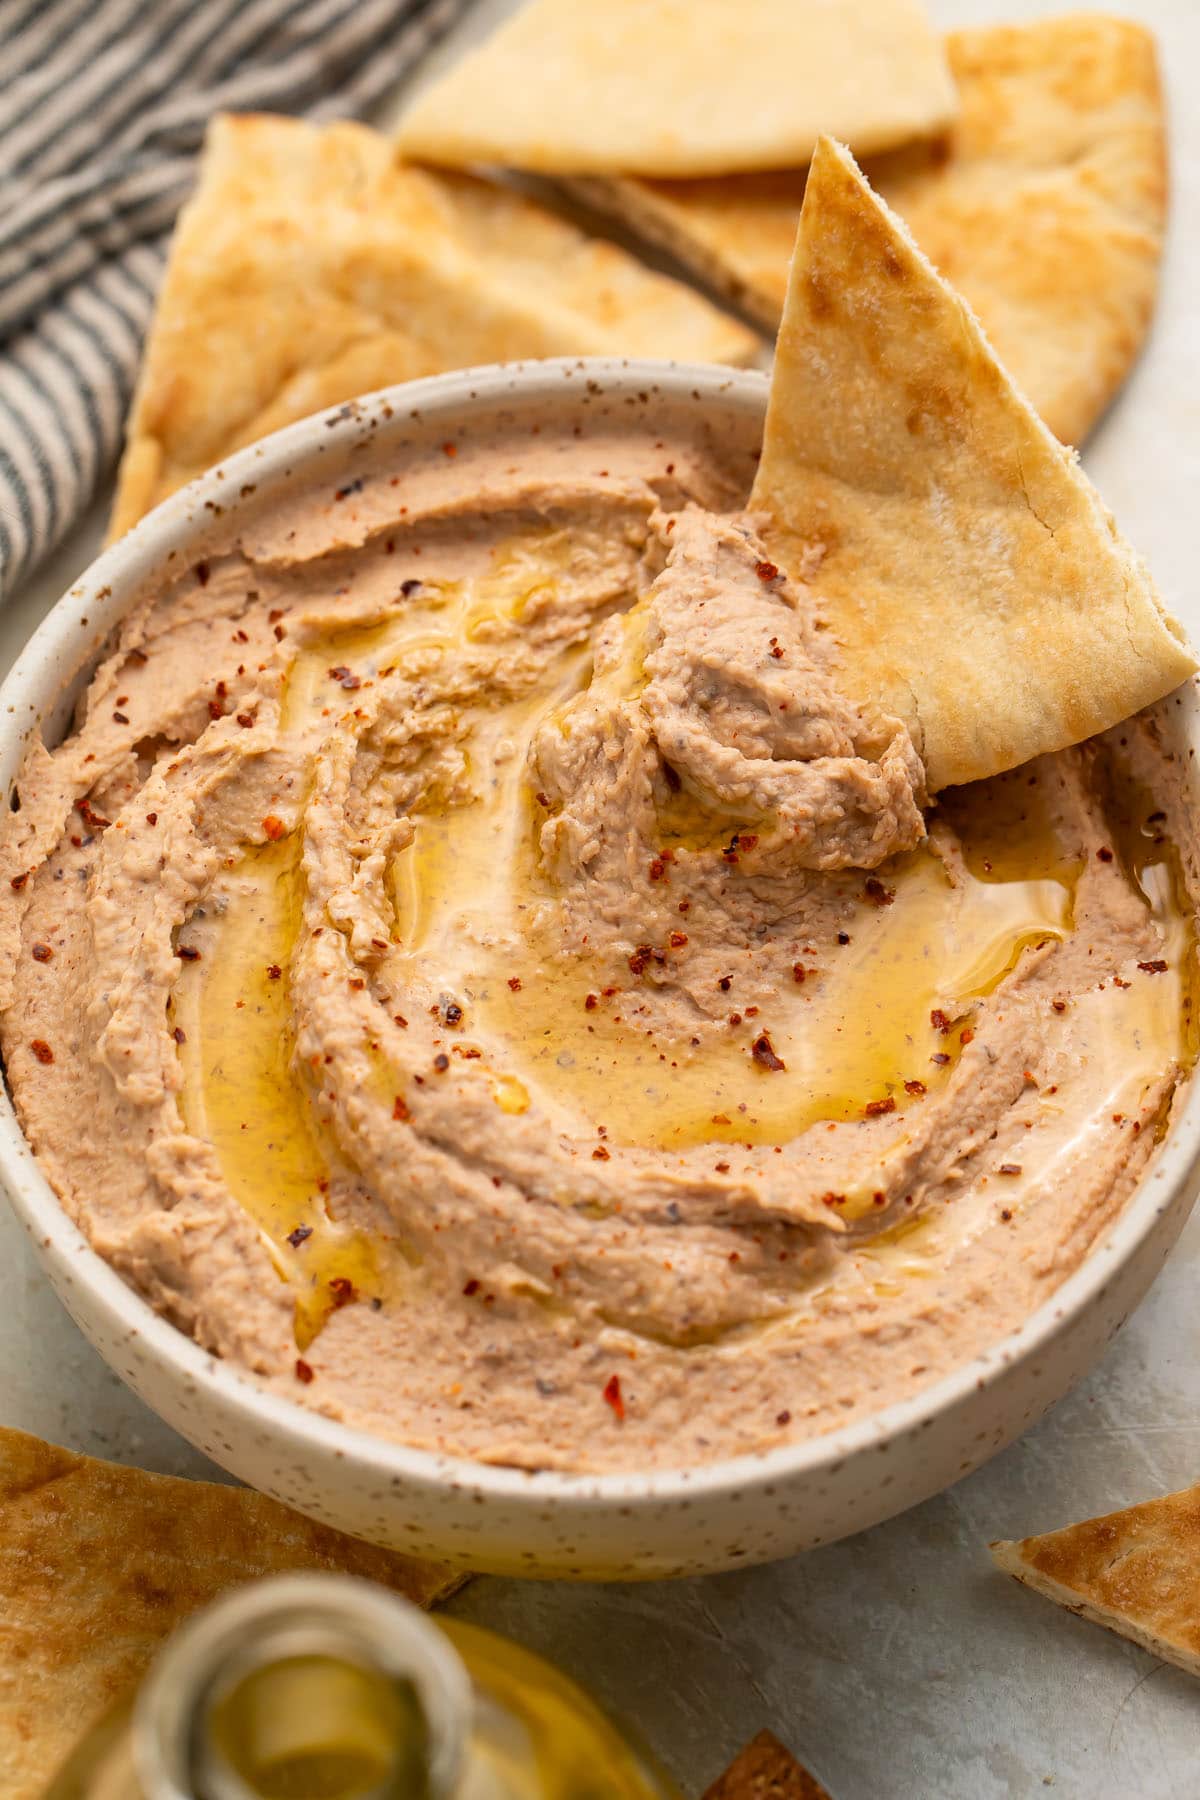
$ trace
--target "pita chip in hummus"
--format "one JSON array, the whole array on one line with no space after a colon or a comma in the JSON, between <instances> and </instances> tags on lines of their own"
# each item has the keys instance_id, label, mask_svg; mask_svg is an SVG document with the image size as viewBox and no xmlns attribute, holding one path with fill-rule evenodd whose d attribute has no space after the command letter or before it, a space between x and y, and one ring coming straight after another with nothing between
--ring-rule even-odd
<instances>
[{"instance_id":1,"label":"pita chip in hummus","mask_svg":"<svg viewBox=\"0 0 1200 1800\"><path fill-rule=\"evenodd\" d=\"M912 143L865 164L872 186L906 221L924 252L971 304L1004 365L1057 436L1080 443L1123 383L1147 332L1156 296L1167 201L1164 103L1153 36L1137 22L1078 13L1064 18L951 33L945 44L961 102L960 116L944 137ZM781 316L807 170L799 167L689 181L658 181L619 177L576 180L571 191L666 250L771 332Z\"/></svg>"},{"instance_id":2,"label":"pita chip in hummus","mask_svg":"<svg viewBox=\"0 0 1200 1800\"><path fill-rule=\"evenodd\" d=\"M1021 1541L994 1541L989 1548L998 1566L1029 1587L1091 1621L1121 1635L1193 1675L1200 1675L1200 1483L1189 1488Z\"/></svg>"},{"instance_id":3,"label":"pita chip in hummus","mask_svg":"<svg viewBox=\"0 0 1200 1800\"><path fill-rule=\"evenodd\" d=\"M226 1591L263 1576L302 1570L337 1571L372 1579L428 1607L460 1584L450 1571L369 1546L310 1520L251 1489L172 1478L79 1455L15 1430L0 1428L0 1790L7 1800L32 1800L81 1734L140 1679L161 1643L182 1620Z\"/></svg>"},{"instance_id":4,"label":"pita chip in hummus","mask_svg":"<svg viewBox=\"0 0 1200 1800\"><path fill-rule=\"evenodd\" d=\"M898 217L873 193L847 150L823 139L810 172L777 351L761 461L751 501L774 521L768 540L783 565L806 572L841 648L843 685L857 698L871 697L905 720L922 752L930 791L990 776L1099 733L1171 691L1197 668L1177 623L1165 613L1145 567L1125 541L1072 455L1055 439L1002 369L970 308L934 270Z\"/></svg>"},{"instance_id":5,"label":"pita chip in hummus","mask_svg":"<svg viewBox=\"0 0 1200 1800\"><path fill-rule=\"evenodd\" d=\"M669 356L684 360L749 362L760 346L754 334L682 284L647 270L633 257L495 184L404 167L387 139L355 123L319 128L287 117L219 116L210 126L196 194L180 216L129 422L110 534L118 535L167 495L235 449L312 412L382 386L459 367L531 356L611 354Z\"/></svg>"},{"instance_id":6,"label":"pita chip in hummus","mask_svg":"<svg viewBox=\"0 0 1200 1800\"><path fill-rule=\"evenodd\" d=\"M399 140L405 154L443 164L497 163L552 174L617 172L686 177L789 166L807 160L821 131L834 131L864 154L939 131L956 115L956 96L944 53L919 0L648 0L608 0L603 6L575 0L534 0L418 97L400 125Z\"/></svg>"}]
</instances>

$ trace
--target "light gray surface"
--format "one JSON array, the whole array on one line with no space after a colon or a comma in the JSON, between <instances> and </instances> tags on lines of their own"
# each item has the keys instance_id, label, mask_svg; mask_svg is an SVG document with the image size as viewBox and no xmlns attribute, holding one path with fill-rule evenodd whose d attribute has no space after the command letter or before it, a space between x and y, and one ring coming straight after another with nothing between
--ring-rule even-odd
<instances>
[{"instance_id":1,"label":"light gray surface","mask_svg":"<svg viewBox=\"0 0 1200 1800\"><path fill-rule=\"evenodd\" d=\"M1016 1446L952 1491L874 1532L782 1565L670 1586L599 1589L481 1579L454 1603L461 1614L495 1625L555 1658L643 1731L693 1795L762 1724L777 1730L841 1800L1016 1800L1048 1791L1064 1800L1194 1800L1200 1793L1200 1689L1184 1675L1032 1596L992 1571L983 1546L989 1537L1038 1531L1200 1478L1200 1214L1196 1215L1158 1284L1091 1379ZM1174 215L1162 306L1148 354L1112 415L1090 446L1085 462L1129 534L1151 559L1165 596L1200 638L1195 540L1200 494L1200 317L1200 116L1189 88L1200 71L1200 0L1129 0L1127 7L1159 30L1173 95ZM80 1448L180 1474L216 1473L131 1396L88 1349L46 1286L14 1221L0 1211L0 1420ZM39 617L85 563L99 535L98 514L0 620L0 667L6 668ZM1049 15L1066 7L1034 0L933 0L942 24ZM477 18L507 9L491 0Z\"/></svg>"}]
</instances>

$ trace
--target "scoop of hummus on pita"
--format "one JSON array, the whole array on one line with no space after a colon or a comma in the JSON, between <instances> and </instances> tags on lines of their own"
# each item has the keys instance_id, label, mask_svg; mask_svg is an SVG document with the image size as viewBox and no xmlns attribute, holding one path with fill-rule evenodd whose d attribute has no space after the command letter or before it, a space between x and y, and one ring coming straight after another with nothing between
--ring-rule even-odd
<instances>
[{"instance_id":1,"label":"scoop of hummus on pita","mask_svg":"<svg viewBox=\"0 0 1200 1800\"><path fill-rule=\"evenodd\" d=\"M839 151L822 146L810 182L757 485L706 433L462 437L432 462L366 453L351 483L324 477L230 521L201 563L163 578L123 623L61 747L30 751L3 831L3 1054L19 1116L48 1178L100 1253L179 1328L305 1405L407 1443L527 1467L597 1470L696 1464L830 1429L930 1382L1020 1321L1079 1263L1139 1180L1191 1059L1193 848L1162 715L1193 662L1089 486L1000 372L970 318ZM818 363L837 379L819 423L802 392ZM821 432L849 445L843 470Z\"/></svg>"}]
</instances>

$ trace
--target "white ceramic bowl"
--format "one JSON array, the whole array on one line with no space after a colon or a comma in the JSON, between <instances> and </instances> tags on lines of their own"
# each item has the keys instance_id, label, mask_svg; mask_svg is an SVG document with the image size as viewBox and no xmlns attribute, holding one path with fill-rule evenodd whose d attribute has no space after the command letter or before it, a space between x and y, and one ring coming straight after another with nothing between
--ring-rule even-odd
<instances>
[{"instance_id":1,"label":"white ceramic bowl","mask_svg":"<svg viewBox=\"0 0 1200 1800\"><path fill-rule=\"evenodd\" d=\"M960 1478L1018 1435L1083 1374L1146 1291L1183 1226L1200 1180L1200 1091L1193 1082L1178 1102L1169 1136L1122 1216L1057 1293L1019 1329L917 1396L815 1440L694 1470L595 1477L518 1471L436 1456L346 1428L263 1390L252 1378L215 1359L161 1318L89 1247L44 1180L5 1094L0 1101L0 1177L60 1298L102 1357L171 1425L233 1474L322 1520L365 1538L467 1567L527 1574L617 1578L670 1576L774 1558L844 1536L896 1514ZM246 450L167 501L101 558L53 609L0 689L0 781L10 790L28 736L40 727L56 742L112 628L155 567L201 554L216 511L237 508L241 486L254 484L258 501L310 473L316 458L329 470L365 443L439 447L463 424L495 416L519 427L570 417L629 430L662 428L664 413L704 418L722 445L751 454L759 442L767 387L763 376L714 368L598 361L534 363L463 372L402 386L297 424ZM1172 713L1185 744L1200 742L1196 695L1190 688Z\"/></svg>"}]
</instances>

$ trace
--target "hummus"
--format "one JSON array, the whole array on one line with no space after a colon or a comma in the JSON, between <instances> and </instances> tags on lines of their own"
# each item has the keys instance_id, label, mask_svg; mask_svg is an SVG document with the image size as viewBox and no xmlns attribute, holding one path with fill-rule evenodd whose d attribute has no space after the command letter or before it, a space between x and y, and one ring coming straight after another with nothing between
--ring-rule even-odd
<instances>
[{"instance_id":1,"label":"hummus","mask_svg":"<svg viewBox=\"0 0 1200 1800\"><path fill-rule=\"evenodd\" d=\"M402 1442L490 1461L588 1471L692 1465L831 1429L929 1383L1018 1323L1077 1265L1141 1176L1191 1058L1191 855L1157 710L1079 748L928 803L918 749L897 720L865 715L838 692L831 632L802 576L773 566L740 504L750 473L693 444L610 438L461 443L439 468L370 465L239 520L196 566L159 580L112 642L60 748L31 748L2 834L0 1031L11 1094L45 1174L101 1255L181 1329L293 1399Z\"/></svg>"}]
</instances>

